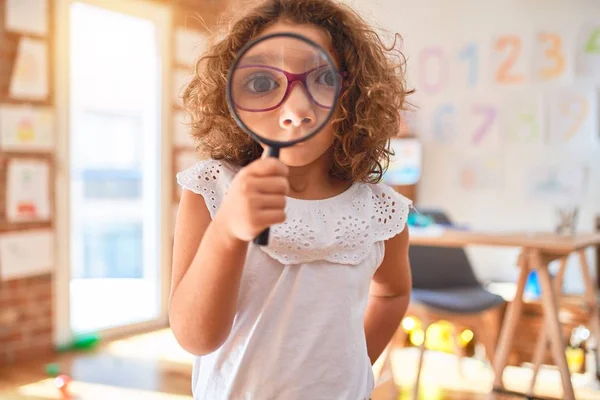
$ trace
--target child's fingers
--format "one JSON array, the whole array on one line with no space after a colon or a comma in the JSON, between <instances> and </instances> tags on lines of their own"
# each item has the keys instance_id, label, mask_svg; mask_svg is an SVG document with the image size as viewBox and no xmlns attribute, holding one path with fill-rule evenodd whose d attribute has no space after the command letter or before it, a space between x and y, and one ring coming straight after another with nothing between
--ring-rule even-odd
<instances>
[{"instance_id":1,"label":"child's fingers","mask_svg":"<svg viewBox=\"0 0 600 400\"><path fill-rule=\"evenodd\" d=\"M289 183L286 177L276 176L272 177L261 177L260 179L256 179L253 183L255 184L254 188L257 192L265 194L273 194L286 195L289 191Z\"/></svg>"},{"instance_id":2,"label":"child's fingers","mask_svg":"<svg viewBox=\"0 0 600 400\"><path fill-rule=\"evenodd\" d=\"M262 195L256 198L256 208L263 210L283 210L286 204L286 200L284 196L280 195L272 194Z\"/></svg>"},{"instance_id":3,"label":"child's fingers","mask_svg":"<svg viewBox=\"0 0 600 400\"><path fill-rule=\"evenodd\" d=\"M248 168L248 172L255 176L271 176L275 175L280 176L287 176L289 172L289 168L278 159L273 157L267 157L255 161L246 168Z\"/></svg>"},{"instance_id":4,"label":"child's fingers","mask_svg":"<svg viewBox=\"0 0 600 400\"><path fill-rule=\"evenodd\" d=\"M268 209L270 210L261 210L257 217L258 221L257 221L260 225L269 226L285 222L286 218L285 210L274 210Z\"/></svg>"}]
</instances>

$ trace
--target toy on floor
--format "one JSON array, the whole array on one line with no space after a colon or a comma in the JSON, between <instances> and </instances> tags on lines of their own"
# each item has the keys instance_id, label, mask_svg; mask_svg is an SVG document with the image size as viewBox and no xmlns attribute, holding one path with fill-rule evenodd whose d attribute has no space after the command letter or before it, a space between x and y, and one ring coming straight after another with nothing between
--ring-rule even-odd
<instances>
[{"instance_id":1,"label":"toy on floor","mask_svg":"<svg viewBox=\"0 0 600 400\"><path fill-rule=\"evenodd\" d=\"M61 394L61 399L65 400L69 400L73 399L73 397L70 392L68 387L70 383L73 380L67 375L63 374L56 377L55 382L56 387L57 387Z\"/></svg>"},{"instance_id":2,"label":"toy on floor","mask_svg":"<svg viewBox=\"0 0 600 400\"><path fill-rule=\"evenodd\" d=\"M45 366L45 370L47 375L53 377L57 377L60 373L60 366L56 363L50 363Z\"/></svg>"},{"instance_id":3,"label":"toy on floor","mask_svg":"<svg viewBox=\"0 0 600 400\"><path fill-rule=\"evenodd\" d=\"M83 334L75 336L72 342L65 345L60 346L56 349L60 352L64 352L72 350L90 350L95 348L98 344L100 340L100 336L94 332L89 334Z\"/></svg>"}]
</instances>

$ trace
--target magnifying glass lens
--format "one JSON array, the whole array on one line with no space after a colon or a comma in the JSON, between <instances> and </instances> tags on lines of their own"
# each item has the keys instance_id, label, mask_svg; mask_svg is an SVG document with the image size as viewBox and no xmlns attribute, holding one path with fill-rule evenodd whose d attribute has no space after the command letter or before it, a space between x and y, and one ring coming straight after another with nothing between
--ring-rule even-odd
<instances>
[{"instance_id":1,"label":"magnifying glass lens","mask_svg":"<svg viewBox=\"0 0 600 400\"><path fill-rule=\"evenodd\" d=\"M234 110L242 124L262 140L286 143L300 140L314 134L329 119L339 91L341 77L325 50L295 37L281 37L275 36L258 42L247 50L239 59L231 75L230 89Z\"/></svg>"}]
</instances>

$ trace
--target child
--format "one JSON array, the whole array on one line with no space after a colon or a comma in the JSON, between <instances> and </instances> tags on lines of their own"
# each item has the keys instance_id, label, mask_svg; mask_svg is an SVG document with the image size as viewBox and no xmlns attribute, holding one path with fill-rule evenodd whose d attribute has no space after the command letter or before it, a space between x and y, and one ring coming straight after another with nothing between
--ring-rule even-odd
<instances>
[{"instance_id":1,"label":"child","mask_svg":"<svg viewBox=\"0 0 600 400\"><path fill-rule=\"evenodd\" d=\"M328 0L267 0L235 23L225 39L211 48L198 63L197 73L184 94L184 102L192 117L192 129L199 148L210 157L176 176L184 189L178 212L174 246L170 317L171 327L181 347L196 355L192 383L194 399L217 400L368 400L374 385L372 366L393 335L408 306L411 283L408 259L408 232L405 228L410 201L379 182L388 158L388 141L398 133L405 94L402 64L394 62L373 31L351 9ZM226 104L226 75L237 51L250 39L276 32L293 32L306 36L326 48L346 76L335 118L321 132L301 145L283 149L279 160L260 156L263 149L235 124ZM278 109L264 112L276 114L283 127L310 121L313 106L302 84L296 84ZM251 240L267 227L271 227L269 246L255 246Z\"/></svg>"}]
</instances>

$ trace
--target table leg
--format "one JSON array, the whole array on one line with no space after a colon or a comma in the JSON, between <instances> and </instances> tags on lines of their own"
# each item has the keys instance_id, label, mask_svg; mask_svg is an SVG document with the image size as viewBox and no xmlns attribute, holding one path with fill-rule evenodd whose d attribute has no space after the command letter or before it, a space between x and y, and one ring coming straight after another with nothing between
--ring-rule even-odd
<instances>
[{"instance_id":1,"label":"table leg","mask_svg":"<svg viewBox=\"0 0 600 400\"><path fill-rule=\"evenodd\" d=\"M531 259L531 266L537 270L540 281L542 292L542 303L544 310L545 319L553 357L556 365L560 372L564 395L564 399L569 400L575 400L574 390L572 385L570 373L567 362L565 352L565 344L558 316L558 309L556 299L552 285L552 281L548 269L548 264L542 261L541 256L538 251L530 253Z\"/></svg>"},{"instance_id":2,"label":"table leg","mask_svg":"<svg viewBox=\"0 0 600 400\"><path fill-rule=\"evenodd\" d=\"M598 377L600 373L600 364L598 348L600 345L600 319L597 302L598 302L598 294L590 273L586 255L584 250L579 250L578 253L585 289L584 296L588 310L591 314L589 323L590 330L594 337L596 344L595 354L596 368L596 376Z\"/></svg>"},{"instance_id":3,"label":"table leg","mask_svg":"<svg viewBox=\"0 0 600 400\"><path fill-rule=\"evenodd\" d=\"M529 394L533 395L538 373L548 348L548 331L546 317L544 313L542 328L542 330L538 339L533 357L533 366L532 377L529 389ZM567 257L563 257L560 261L559 269L553 281L555 293L559 296L561 292L562 285L567 264Z\"/></svg>"},{"instance_id":4,"label":"table leg","mask_svg":"<svg viewBox=\"0 0 600 400\"><path fill-rule=\"evenodd\" d=\"M529 272L529 266L527 258L527 250L524 250L519 256L518 264L519 266L519 275L517 281L516 293L514 299L508 304L506 313L503 321L493 362L495 377L493 385L495 389L499 389L503 388L503 373L508 361L514 335L522 310L524 288Z\"/></svg>"}]
</instances>

